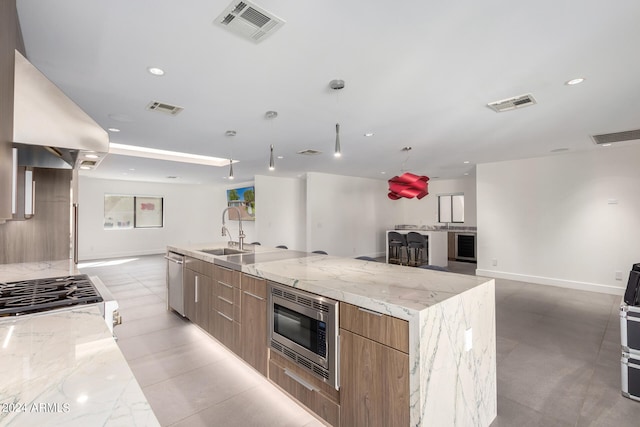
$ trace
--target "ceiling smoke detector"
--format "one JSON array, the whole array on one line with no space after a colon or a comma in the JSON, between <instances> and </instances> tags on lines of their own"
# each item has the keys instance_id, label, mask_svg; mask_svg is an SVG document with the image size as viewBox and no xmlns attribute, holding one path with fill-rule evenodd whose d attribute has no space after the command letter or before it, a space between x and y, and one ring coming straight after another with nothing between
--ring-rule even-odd
<instances>
[{"instance_id":1,"label":"ceiling smoke detector","mask_svg":"<svg viewBox=\"0 0 640 427\"><path fill-rule=\"evenodd\" d=\"M343 89L345 86L345 84L344 80L336 79L334 80L332 80L329 85L332 88L330 89L338 90Z\"/></svg>"},{"instance_id":2,"label":"ceiling smoke detector","mask_svg":"<svg viewBox=\"0 0 640 427\"><path fill-rule=\"evenodd\" d=\"M174 116L181 112L185 108L181 107L156 101L151 101L146 107L147 110L152 111L161 112L170 115Z\"/></svg>"},{"instance_id":3,"label":"ceiling smoke detector","mask_svg":"<svg viewBox=\"0 0 640 427\"><path fill-rule=\"evenodd\" d=\"M240 1L234 0L214 21L215 25L225 28L231 32L255 43L258 43L275 33L278 29L284 25L286 21L267 11L253 3L246 1Z\"/></svg>"},{"instance_id":4,"label":"ceiling smoke detector","mask_svg":"<svg viewBox=\"0 0 640 427\"><path fill-rule=\"evenodd\" d=\"M506 99L489 103L487 106L496 112L502 112L517 109L528 106L535 105L537 102L531 93L522 95Z\"/></svg>"}]
</instances>

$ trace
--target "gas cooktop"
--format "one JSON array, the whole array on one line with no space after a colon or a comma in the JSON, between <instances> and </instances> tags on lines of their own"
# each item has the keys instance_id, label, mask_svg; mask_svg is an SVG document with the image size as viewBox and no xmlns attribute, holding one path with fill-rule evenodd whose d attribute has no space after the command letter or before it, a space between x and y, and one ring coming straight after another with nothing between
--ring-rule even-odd
<instances>
[{"instance_id":1,"label":"gas cooktop","mask_svg":"<svg viewBox=\"0 0 640 427\"><path fill-rule=\"evenodd\" d=\"M88 304L102 302L103 299L90 279L87 275L73 275L59 277L0 283L0 317L15 316L83 304Z\"/></svg>"}]
</instances>

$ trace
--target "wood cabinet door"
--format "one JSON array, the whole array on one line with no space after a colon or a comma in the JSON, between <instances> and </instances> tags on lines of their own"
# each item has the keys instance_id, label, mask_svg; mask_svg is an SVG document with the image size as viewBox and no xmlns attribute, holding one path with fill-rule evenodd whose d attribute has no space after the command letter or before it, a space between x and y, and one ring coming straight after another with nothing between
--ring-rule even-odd
<instances>
[{"instance_id":1,"label":"wood cabinet door","mask_svg":"<svg viewBox=\"0 0 640 427\"><path fill-rule=\"evenodd\" d=\"M196 319L195 287L195 277L197 273L189 269L184 269L184 301L185 317L186 317L194 323Z\"/></svg>"},{"instance_id":2,"label":"wood cabinet door","mask_svg":"<svg viewBox=\"0 0 640 427\"><path fill-rule=\"evenodd\" d=\"M195 323L209 332L210 293L211 294L212 281L211 277L202 274L196 273L195 276Z\"/></svg>"},{"instance_id":3,"label":"wood cabinet door","mask_svg":"<svg viewBox=\"0 0 640 427\"><path fill-rule=\"evenodd\" d=\"M340 328L340 403L341 425L365 427L378 426L408 426L410 421L409 394L409 365L408 354L399 351Z\"/></svg>"},{"instance_id":4,"label":"wood cabinet door","mask_svg":"<svg viewBox=\"0 0 640 427\"><path fill-rule=\"evenodd\" d=\"M267 311L266 288L266 280L255 278L244 274L242 278L241 315L241 331L240 338L242 345L242 358L265 376L267 375L268 354L267 341Z\"/></svg>"}]
</instances>

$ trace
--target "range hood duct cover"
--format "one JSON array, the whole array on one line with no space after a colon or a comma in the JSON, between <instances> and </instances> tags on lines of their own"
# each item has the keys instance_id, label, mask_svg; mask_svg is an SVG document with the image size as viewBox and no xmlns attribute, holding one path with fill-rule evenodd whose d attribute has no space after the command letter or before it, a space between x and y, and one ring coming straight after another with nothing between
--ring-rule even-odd
<instances>
[{"instance_id":1,"label":"range hood duct cover","mask_svg":"<svg viewBox=\"0 0 640 427\"><path fill-rule=\"evenodd\" d=\"M43 146L82 151L94 151L100 153L108 153L109 139L107 132L103 129L75 103L69 98L21 54L16 49L15 54L14 109L14 130L13 139L15 143Z\"/></svg>"}]
</instances>

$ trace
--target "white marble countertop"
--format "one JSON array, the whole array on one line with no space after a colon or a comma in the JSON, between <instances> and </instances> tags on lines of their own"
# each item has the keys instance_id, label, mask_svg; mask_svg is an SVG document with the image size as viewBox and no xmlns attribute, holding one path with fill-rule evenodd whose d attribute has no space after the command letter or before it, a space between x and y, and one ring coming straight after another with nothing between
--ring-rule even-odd
<instances>
[{"instance_id":1,"label":"white marble countertop","mask_svg":"<svg viewBox=\"0 0 640 427\"><path fill-rule=\"evenodd\" d=\"M96 306L58 310L38 314L0 319L0 425L25 426L63 425L67 426L160 426L134 376Z\"/></svg>"},{"instance_id":2,"label":"white marble countertop","mask_svg":"<svg viewBox=\"0 0 640 427\"><path fill-rule=\"evenodd\" d=\"M50 261L7 264L0 264L0 282L6 282L54 277L79 274L78 269L71 259L66 259L62 260Z\"/></svg>"},{"instance_id":3,"label":"white marble countertop","mask_svg":"<svg viewBox=\"0 0 640 427\"><path fill-rule=\"evenodd\" d=\"M298 251L289 251L293 258L266 262L242 263L239 267L242 272L297 288L403 319L410 320L420 312L449 298L473 288L490 280L486 278L361 260L325 255L315 255L301 258ZM168 249L212 263L223 265L238 255L214 256L198 252L195 248L213 248L227 246L224 242L216 246L216 242L206 245L170 245ZM282 250L260 246L256 246L256 254L265 254Z\"/></svg>"}]
</instances>

